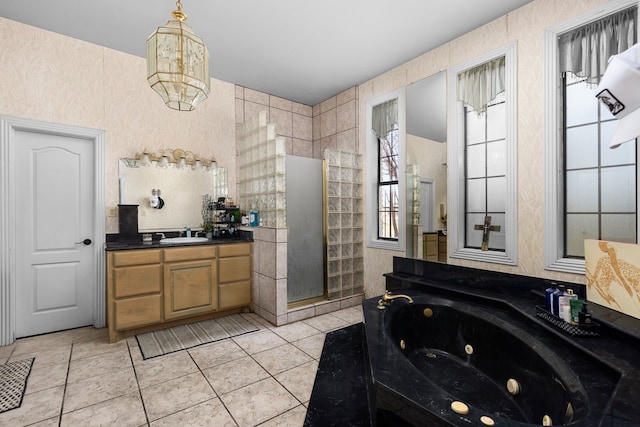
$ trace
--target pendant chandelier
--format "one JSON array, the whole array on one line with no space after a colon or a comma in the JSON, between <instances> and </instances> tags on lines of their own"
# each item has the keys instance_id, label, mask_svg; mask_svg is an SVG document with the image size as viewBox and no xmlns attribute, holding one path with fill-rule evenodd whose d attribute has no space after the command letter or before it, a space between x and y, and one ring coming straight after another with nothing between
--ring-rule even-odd
<instances>
[{"instance_id":1,"label":"pendant chandelier","mask_svg":"<svg viewBox=\"0 0 640 427\"><path fill-rule=\"evenodd\" d=\"M209 53L202 39L196 35L190 27L185 23L187 16L182 10L181 0L176 1L177 10L172 11L173 20L168 21L166 25L159 27L147 40L147 77L149 85L160 95L169 108L182 111L191 111L202 101L207 98L210 91Z\"/></svg>"}]
</instances>

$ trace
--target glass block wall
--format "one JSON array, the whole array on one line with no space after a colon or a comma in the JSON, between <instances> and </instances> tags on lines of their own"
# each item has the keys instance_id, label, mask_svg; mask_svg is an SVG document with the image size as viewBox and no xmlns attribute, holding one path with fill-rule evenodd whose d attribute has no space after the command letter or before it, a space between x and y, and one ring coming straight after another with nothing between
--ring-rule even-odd
<instances>
[{"instance_id":1,"label":"glass block wall","mask_svg":"<svg viewBox=\"0 0 640 427\"><path fill-rule=\"evenodd\" d=\"M237 135L239 177L238 181L239 191L239 206L252 211L259 211L260 225L266 227L286 227L285 161L286 152L284 139L276 136L275 124L267 123L267 111L262 111L239 126Z\"/></svg>"},{"instance_id":2,"label":"glass block wall","mask_svg":"<svg viewBox=\"0 0 640 427\"><path fill-rule=\"evenodd\" d=\"M326 164L325 183L326 192L325 211L325 222L327 230L327 263L326 270L328 298L333 299L349 296L363 292L364 272L363 249L363 230L364 224L363 201L363 164L362 155L352 153L335 151L327 149L324 154Z\"/></svg>"},{"instance_id":3,"label":"glass block wall","mask_svg":"<svg viewBox=\"0 0 640 427\"><path fill-rule=\"evenodd\" d=\"M406 231L407 241L406 256L412 258L421 258L422 241L421 210L421 193L420 170L420 166L416 165L408 164L406 170L406 210L407 214L406 219Z\"/></svg>"},{"instance_id":4,"label":"glass block wall","mask_svg":"<svg viewBox=\"0 0 640 427\"><path fill-rule=\"evenodd\" d=\"M213 189L212 194L215 200L220 197L228 197L228 172L226 168L217 168L211 171L213 178Z\"/></svg>"}]
</instances>

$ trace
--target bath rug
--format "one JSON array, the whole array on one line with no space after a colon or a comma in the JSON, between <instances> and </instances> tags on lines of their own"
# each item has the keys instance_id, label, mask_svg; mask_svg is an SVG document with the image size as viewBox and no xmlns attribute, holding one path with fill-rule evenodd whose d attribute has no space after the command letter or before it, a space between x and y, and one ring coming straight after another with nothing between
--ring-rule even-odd
<instances>
[{"instance_id":1,"label":"bath rug","mask_svg":"<svg viewBox=\"0 0 640 427\"><path fill-rule=\"evenodd\" d=\"M144 360L189 348L256 331L259 329L239 314L227 316L174 327L162 330L136 335L136 336Z\"/></svg>"},{"instance_id":2,"label":"bath rug","mask_svg":"<svg viewBox=\"0 0 640 427\"><path fill-rule=\"evenodd\" d=\"M4 365L0 365L0 413L2 413L21 406L25 391L28 378L35 358L31 358L9 363Z\"/></svg>"}]
</instances>

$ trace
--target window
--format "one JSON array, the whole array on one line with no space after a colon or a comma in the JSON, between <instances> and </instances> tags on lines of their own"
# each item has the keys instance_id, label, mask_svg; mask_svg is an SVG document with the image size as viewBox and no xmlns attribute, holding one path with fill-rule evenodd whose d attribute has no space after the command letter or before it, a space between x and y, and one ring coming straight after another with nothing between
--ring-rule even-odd
<instances>
[{"instance_id":1,"label":"window","mask_svg":"<svg viewBox=\"0 0 640 427\"><path fill-rule=\"evenodd\" d=\"M565 72L562 79L564 92L564 136L563 140L564 148L564 246L564 258L584 259L584 239L593 239L635 243L637 238L636 222L636 144L629 142L614 150L609 148L609 141L617 124L609 109L595 98L596 89L587 83L585 78L581 78L570 72Z\"/></svg>"},{"instance_id":2,"label":"window","mask_svg":"<svg viewBox=\"0 0 640 427\"><path fill-rule=\"evenodd\" d=\"M455 118L455 129L448 155L449 179L450 210L448 231L451 257L512 265L517 265L517 222L516 157L516 101L515 43L454 68L452 72L455 77L450 79L450 93L456 97L449 102L453 109L449 115Z\"/></svg>"},{"instance_id":3,"label":"window","mask_svg":"<svg viewBox=\"0 0 640 427\"><path fill-rule=\"evenodd\" d=\"M399 132L397 122L388 132L386 136L378 136L378 228L378 239L398 240L399 189L398 179L399 153L398 134Z\"/></svg>"},{"instance_id":4,"label":"window","mask_svg":"<svg viewBox=\"0 0 640 427\"><path fill-rule=\"evenodd\" d=\"M405 229L406 221L406 179L405 175L406 161L405 138L405 96L404 89L400 89L367 102L367 116L366 181L367 204L366 219L367 247L399 251L405 251L406 237Z\"/></svg>"},{"instance_id":5,"label":"window","mask_svg":"<svg viewBox=\"0 0 640 427\"><path fill-rule=\"evenodd\" d=\"M614 150L609 148L609 141L618 122L595 97L597 84L605 69L609 57L625 50L636 42L637 1L629 0L603 6L550 29L546 33L546 100L547 112L545 126L545 269L584 274L584 239L597 239L630 242L637 242L637 178L636 174L637 154L636 143L629 142Z\"/></svg>"},{"instance_id":6,"label":"window","mask_svg":"<svg viewBox=\"0 0 640 427\"><path fill-rule=\"evenodd\" d=\"M465 247L470 248L481 249L485 244L485 250L500 251L505 251L506 179L505 156L506 132L504 91L487 104L485 111L480 114L470 106L465 106L465 170L466 202ZM484 232L485 218L491 218L487 220L488 231Z\"/></svg>"}]
</instances>

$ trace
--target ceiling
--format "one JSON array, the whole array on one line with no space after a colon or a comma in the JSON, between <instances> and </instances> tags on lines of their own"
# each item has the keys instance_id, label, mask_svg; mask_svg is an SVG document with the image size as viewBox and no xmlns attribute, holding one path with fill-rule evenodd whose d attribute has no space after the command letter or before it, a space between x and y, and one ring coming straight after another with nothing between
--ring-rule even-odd
<instances>
[{"instance_id":1,"label":"ceiling","mask_svg":"<svg viewBox=\"0 0 640 427\"><path fill-rule=\"evenodd\" d=\"M270 0L182 0L183 10L188 16L188 23L199 36L203 37L210 53L212 77L312 106L348 88L366 81L528 3L533 0ZM166 24L176 6L173 0L0 0L0 16L141 57L146 55L146 39L159 26Z\"/></svg>"}]
</instances>

